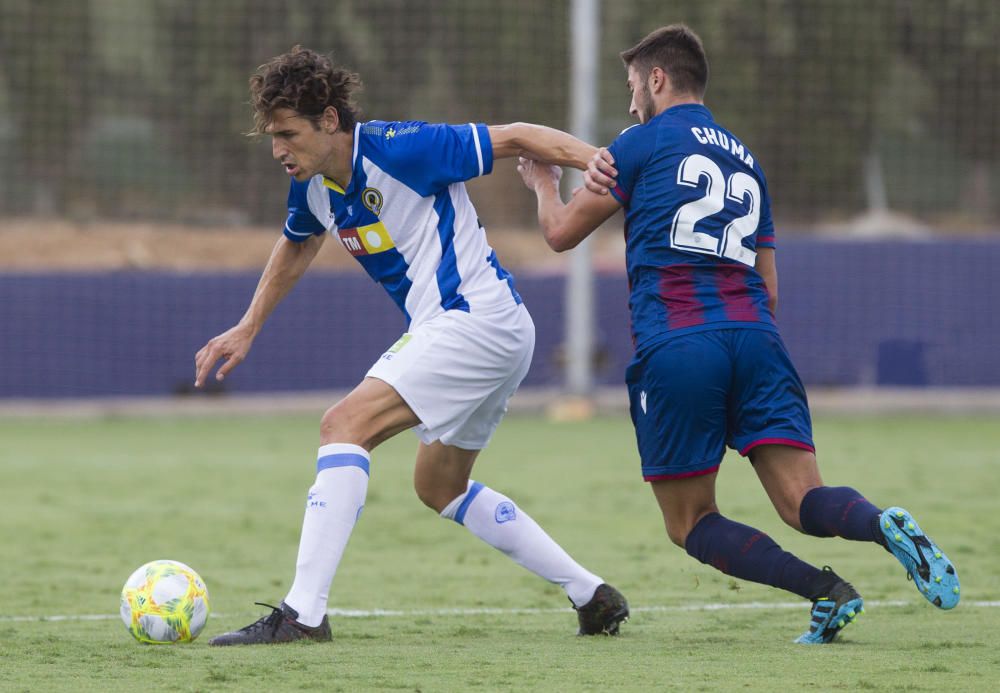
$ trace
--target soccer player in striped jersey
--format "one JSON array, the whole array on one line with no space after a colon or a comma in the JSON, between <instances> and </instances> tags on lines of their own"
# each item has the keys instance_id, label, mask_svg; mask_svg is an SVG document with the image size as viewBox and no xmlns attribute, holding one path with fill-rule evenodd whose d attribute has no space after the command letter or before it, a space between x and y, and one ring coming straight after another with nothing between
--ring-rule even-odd
<instances>
[{"instance_id":1,"label":"soccer player in striped jersey","mask_svg":"<svg viewBox=\"0 0 1000 693\"><path fill-rule=\"evenodd\" d=\"M684 25L660 28L622 54L632 98L629 112L640 120L592 158L585 176L586 188L564 206L558 191L559 168L522 158L518 171L537 196L539 217L547 242L558 252L573 247L619 209L625 209L626 255L635 356L626 376L644 479L650 482L671 540L698 560L732 576L784 589L812 601L810 628L796 641L827 644L861 611L863 601L853 587L828 568L818 569L783 550L765 533L721 516L715 499L715 481L727 444L748 457L781 519L797 530L818 537L834 536L880 544L898 557L924 597L940 608L953 608L959 601L959 582L953 566L903 508L878 509L853 488L824 486L818 470L805 391L780 338L774 317L777 301L774 230L766 181L759 161L739 138L714 121L703 101L709 68L700 39Z\"/></svg>"},{"instance_id":2,"label":"soccer player in striped jersey","mask_svg":"<svg viewBox=\"0 0 1000 693\"><path fill-rule=\"evenodd\" d=\"M528 151L540 159L583 168L596 149L557 130L526 124L499 126L359 121L352 95L360 83L356 75L334 66L327 57L299 47L262 65L250 81L256 133L270 135L274 156L291 178L287 220L247 311L235 326L210 340L197 354L195 385L200 387L221 359L216 378L222 381L245 357L267 317L298 280L328 237L333 237L381 284L405 316L408 331L381 355L358 386L322 416L316 480L308 494L294 581L282 604L248 627L213 638L213 646L331 639L326 607L330 585L366 498L372 449L404 429L414 429L420 439L414 475L416 494L427 505L541 577L563 587L577 612L580 634L617 633L629 610L623 595L573 560L515 501L469 477L478 452L486 446L506 411L508 401L529 369L534 343L534 326L510 276L489 246L463 181L490 173L495 159Z\"/></svg>"}]
</instances>

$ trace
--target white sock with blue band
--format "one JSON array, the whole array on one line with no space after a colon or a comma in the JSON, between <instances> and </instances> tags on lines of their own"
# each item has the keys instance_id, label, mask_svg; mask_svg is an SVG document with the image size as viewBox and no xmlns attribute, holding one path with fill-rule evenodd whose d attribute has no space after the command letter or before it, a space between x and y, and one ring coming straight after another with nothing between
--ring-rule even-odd
<instances>
[{"instance_id":1,"label":"white sock with blue band","mask_svg":"<svg viewBox=\"0 0 1000 693\"><path fill-rule=\"evenodd\" d=\"M364 506L368 484L370 458L368 452L359 446L348 444L328 444L319 448L316 480L309 492L301 535L294 583L284 601L299 613L298 621L309 627L319 626L326 612L329 588L356 522Z\"/></svg>"},{"instance_id":2,"label":"white sock with blue band","mask_svg":"<svg viewBox=\"0 0 1000 693\"><path fill-rule=\"evenodd\" d=\"M444 518L451 519L464 526L476 536L508 556L520 565L539 576L563 587L571 601L578 607L589 602L602 579L586 570L575 561L528 515L508 498L478 482L470 481L466 492L451 501L440 514Z\"/></svg>"}]
</instances>

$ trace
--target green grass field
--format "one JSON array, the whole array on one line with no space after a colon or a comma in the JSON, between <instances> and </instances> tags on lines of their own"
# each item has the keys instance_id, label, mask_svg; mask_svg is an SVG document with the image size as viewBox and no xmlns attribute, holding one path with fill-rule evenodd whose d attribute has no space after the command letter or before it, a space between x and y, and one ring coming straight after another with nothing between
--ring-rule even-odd
<instances>
[{"instance_id":1,"label":"green grass field","mask_svg":"<svg viewBox=\"0 0 1000 693\"><path fill-rule=\"evenodd\" d=\"M639 477L630 425L624 416L564 425L511 416L478 463L474 477L511 495L581 562L626 592L634 611L620 638L579 638L563 592L527 573L453 523L440 520L417 501L410 484L415 437L405 433L375 452L367 504L332 589L330 608L369 613L333 618L334 643L259 648L210 649L208 637L249 622L263 612L252 601L279 602L291 582L305 495L313 477L317 417L0 421L0 690L403 690L416 691L801 690L988 690L1000 679L998 643L1000 580L1000 509L997 502L1000 426L994 418L908 418L820 419L815 428L826 483L858 486L876 505L906 505L956 562L963 585L963 603L953 612L939 612L921 599L893 558L873 545L800 536L779 522L747 463L731 455L720 474L720 508L729 516L767 530L779 543L816 565L830 564L860 590L868 602L865 616L832 645L807 647L790 642L808 625L808 605L789 607L796 597L722 576L668 543L651 493ZM116 616L119 590L132 569L156 557L180 560L196 568L208 584L214 610L202 639L185 646L142 646L132 640Z\"/></svg>"}]
</instances>

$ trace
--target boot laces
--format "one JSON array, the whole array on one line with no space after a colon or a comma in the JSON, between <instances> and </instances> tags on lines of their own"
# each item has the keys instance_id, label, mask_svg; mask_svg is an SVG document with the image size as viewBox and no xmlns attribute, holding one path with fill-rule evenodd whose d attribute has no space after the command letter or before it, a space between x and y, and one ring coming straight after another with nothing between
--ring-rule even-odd
<instances>
[{"instance_id":1,"label":"boot laces","mask_svg":"<svg viewBox=\"0 0 1000 693\"><path fill-rule=\"evenodd\" d=\"M240 630L240 632L252 633L268 629L272 635L277 631L285 617L283 611L278 607L265 603L255 602L255 605L263 606L272 609L272 612Z\"/></svg>"}]
</instances>

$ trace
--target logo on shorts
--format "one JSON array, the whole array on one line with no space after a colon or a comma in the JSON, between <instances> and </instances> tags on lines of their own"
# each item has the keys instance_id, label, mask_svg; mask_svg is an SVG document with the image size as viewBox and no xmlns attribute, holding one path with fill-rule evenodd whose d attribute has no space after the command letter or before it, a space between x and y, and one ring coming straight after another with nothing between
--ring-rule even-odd
<instances>
[{"instance_id":1,"label":"logo on shorts","mask_svg":"<svg viewBox=\"0 0 1000 693\"><path fill-rule=\"evenodd\" d=\"M498 524L500 524L517 519L514 503L505 500L496 507L495 515L495 519Z\"/></svg>"},{"instance_id":2,"label":"logo on shorts","mask_svg":"<svg viewBox=\"0 0 1000 693\"><path fill-rule=\"evenodd\" d=\"M645 414L647 410L647 395L646 391L640 391L640 405L643 413Z\"/></svg>"},{"instance_id":3,"label":"logo on shorts","mask_svg":"<svg viewBox=\"0 0 1000 693\"><path fill-rule=\"evenodd\" d=\"M410 340L413 336L409 333L405 333L380 357L385 360L391 360L394 354L398 353Z\"/></svg>"}]
</instances>

